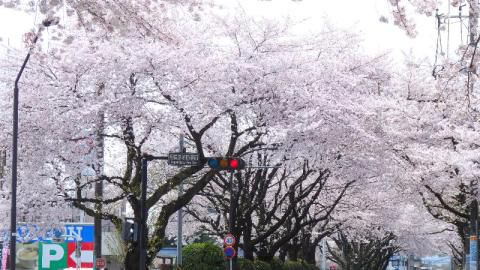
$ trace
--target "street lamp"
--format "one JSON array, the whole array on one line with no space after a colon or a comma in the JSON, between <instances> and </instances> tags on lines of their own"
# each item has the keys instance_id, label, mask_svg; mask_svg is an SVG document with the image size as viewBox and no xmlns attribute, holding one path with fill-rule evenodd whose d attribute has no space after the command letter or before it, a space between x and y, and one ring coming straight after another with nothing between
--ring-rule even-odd
<instances>
[{"instance_id":1,"label":"street lamp","mask_svg":"<svg viewBox=\"0 0 480 270\"><path fill-rule=\"evenodd\" d=\"M16 209L17 181L18 138L18 116L19 94L19 90L18 83L29 60L33 49L35 46L41 33L46 28L58 24L59 20L56 16L55 18L48 18L43 21L32 41L32 44L20 69L15 80L14 87L13 112L12 157L12 163L11 202L11 213L10 234L11 232L10 241L10 269L15 270L16 256Z\"/></svg>"}]
</instances>

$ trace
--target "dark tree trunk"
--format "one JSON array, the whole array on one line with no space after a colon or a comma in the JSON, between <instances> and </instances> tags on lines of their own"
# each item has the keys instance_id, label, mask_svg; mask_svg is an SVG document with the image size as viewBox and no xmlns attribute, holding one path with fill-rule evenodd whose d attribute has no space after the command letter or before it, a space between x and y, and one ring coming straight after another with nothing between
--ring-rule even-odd
<instances>
[{"instance_id":1,"label":"dark tree trunk","mask_svg":"<svg viewBox=\"0 0 480 270\"><path fill-rule=\"evenodd\" d=\"M297 239L293 239L291 244L287 244L288 246L288 259L293 261L297 261L299 258L301 248L299 244L296 240Z\"/></svg>"},{"instance_id":2,"label":"dark tree trunk","mask_svg":"<svg viewBox=\"0 0 480 270\"><path fill-rule=\"evenodd\" d=\"M139 252L138 245L134 244L136 245L132 245L128 248L124 262L124 265L125 269L139 269Z\"/></svg>"},{"instance_id":3,"label":"dark tree trunk","mask_svg":"<svg viewBox=\"0 0 480 270\"><path fill-rule=\"evenodd\" d=\"M304 245L304 246L302 249L302 259L308 263L311 264L315 265L316 261L315 260L315 256L316 246L310 245Z\"/></svg>"}]
</instances>

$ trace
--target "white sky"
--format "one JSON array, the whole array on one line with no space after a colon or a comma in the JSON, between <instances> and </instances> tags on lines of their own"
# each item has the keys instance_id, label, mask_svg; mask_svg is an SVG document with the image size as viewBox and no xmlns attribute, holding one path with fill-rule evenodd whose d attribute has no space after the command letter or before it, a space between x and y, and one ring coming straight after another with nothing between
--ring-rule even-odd
<instances>
[{"instance_id":1,"label":"white sky","mask_svg":"<svg viewBox=\"0 0 480 270\"><path fill-rule=\"evenodd\" d=\"M349 29L360 34L364 41L365 50L370 53L380 53L391 50L395 57L401 56L401 52L413 51L415 56L434 58L436 36L435 18L417 18L417 25L419 25L419 36L414 39L407 37L405 33L397 27L391 24L386 24L379 21L380 16L385 16L391 21L390 7L386 0L305 0L301 1L283 0L223 0L218 2L226 6L239 6L240 2L247 14L269 18L276 17L289 16L295 20L306 19L304 31L309 32L315 31L324 18L328 18L332 25ZM34 27L41 19L31 14L27 15L10 9L0 8L0 44L6 45L8 42L11 46L21 48L22 35Z\"/></svg>"}]
</instances>

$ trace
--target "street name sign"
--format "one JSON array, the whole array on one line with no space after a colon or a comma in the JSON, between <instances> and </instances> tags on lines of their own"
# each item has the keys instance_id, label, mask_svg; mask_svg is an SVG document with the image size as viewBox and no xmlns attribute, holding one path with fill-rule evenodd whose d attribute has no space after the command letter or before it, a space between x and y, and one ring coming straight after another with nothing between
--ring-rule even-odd
<instances>
[{"instance_id":1,"label":"street name sign","mask_svg":"<svg viewBox=\"0 0 480 270\"><path fill-rule=\"evenodd\" d=\"M199 155L196 153L169 153L168 156L168 163L169 165L180 166L188 165L195 166L199 164Z\"/></svg>"}]
</instances>

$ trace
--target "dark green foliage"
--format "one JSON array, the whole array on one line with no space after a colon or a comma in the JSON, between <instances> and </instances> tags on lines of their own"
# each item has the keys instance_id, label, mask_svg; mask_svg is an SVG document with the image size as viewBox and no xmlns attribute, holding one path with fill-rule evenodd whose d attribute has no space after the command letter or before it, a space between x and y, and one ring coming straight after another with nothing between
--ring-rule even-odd
<instances>
[{"instance_id":1,"label":"dark green foliage","mask_svg":"<svg viewBox=\"0 0 480 270\"><path fill-rule=\"evenodd\" d=\"M210 243L194 243L185 247L183 251L183 270L224 270L224 262L222 249L214 244Z\"/></svg>"},{"instance_id":2,"label":"dark green foliage","mask_svg":"<svg viewBox=\"0 0 480 270\"><path fill-rule=\"evenodd\" d=\"M318 270L320 269L316 266L311 264L304 263L306 264L304 264L306 268L304 269L309 270Z\"/></svg>"},{"instance_id":3,"label":"dark green foliage","mask_svg":"<svg viewBox=\"0 0 480 270\"><path fill-rule=\"evenodd\" d=\"M282 260L281 261L278 257L274 257L270 262L271 269L274 270L281 270L284 264Z\"/></svg>"},{"instance_id":4,"label":"dark green foliage","mask_svg":"<svg viewBox=\"0 0 480 270\"><path fill-rule=\"evenodd\" d=\"M240 270L255 270L255 266L253 262L247 259L240 258L237 260L238 264Z\"/></svg>"},{"instance_id":5,"label":"dark green foliage","mask_svg":"<svg viewBox=\"0 0 480 270\"><path fill-rule=\"evenodd\" d=\"M254 264L255 268L255 270L272 270L272 268L271 268L269 263L259 260L255 260L253 264Z\"/></svg>"},{"instance_id":6,"label":"dark green foliage","mask_svg":"<svg viewBox=\"0 0 480 270\"><path fill-rule=\"evenodd\" d=\"M282 270L317 270L319 269L315 266L302 261L286 261L284 265L283 266Z\"/></svg>"},{"instance_id":7,"label":"dark green foliage","mask_svg":"<svg viewBox=\"0 0 480 270\"><path fill-rule=\"evenodd\" d=\"M304 270L304 267L302 263L298 261L286 261L283 266L282 270Z\"/></svg>"}]
</instances>

